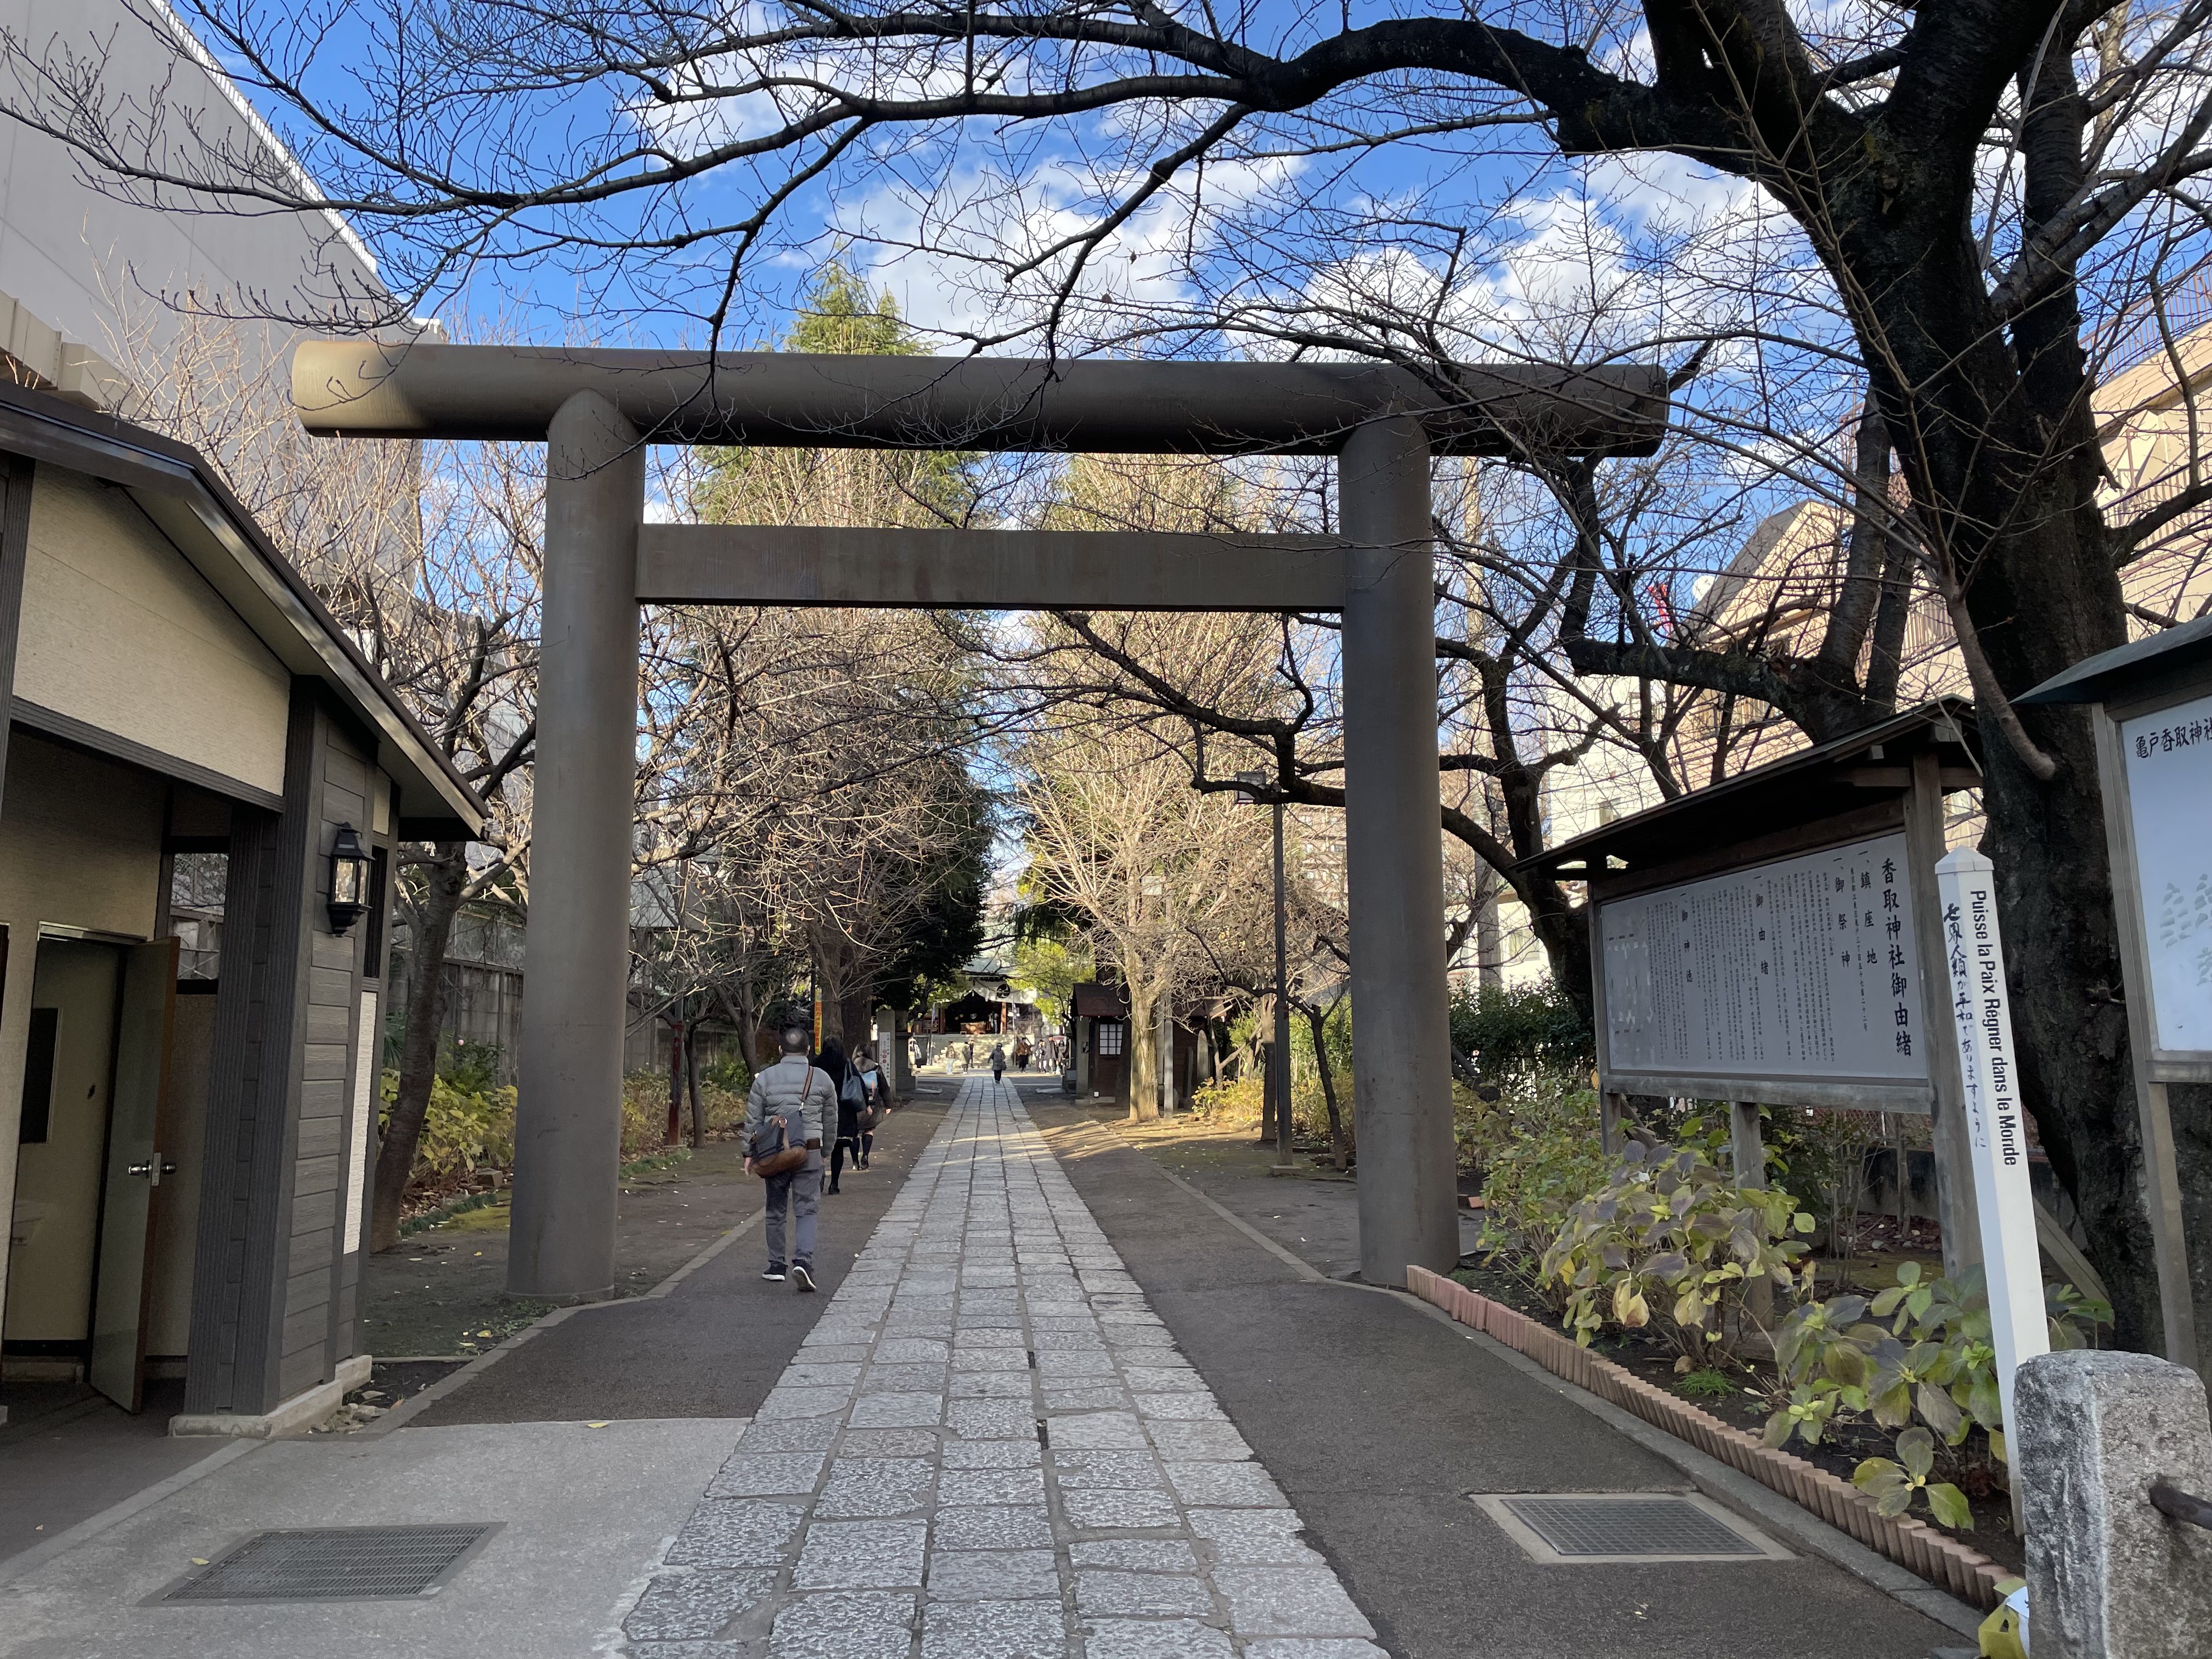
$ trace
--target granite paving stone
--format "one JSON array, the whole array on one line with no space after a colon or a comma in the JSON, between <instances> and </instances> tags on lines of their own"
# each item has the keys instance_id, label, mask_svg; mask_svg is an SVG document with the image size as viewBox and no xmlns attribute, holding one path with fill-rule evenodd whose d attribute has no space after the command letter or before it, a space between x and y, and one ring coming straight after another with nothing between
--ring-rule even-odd
<instances>
[{"instance_id":1,"label":"granite paving stone","mask_svg":"<svg viewBox=\"0 0 2212 1659\"><path fill-rule=\"evenodd\" d=\"M1259 1464L1249 1462L1170 1462L1164 1464L1176 1496L1186 1504L1240 1507L1281 1506L1287 1503L1277 1486Z\"/></svg>"},{"instance_id":2,"label":"granite paving stone","mask_svg":"<svg viewBox=\"0 0 2212 1659\"><path fill-rule=\"evenodd\" d=\"M713 1638L733 1620L765 1598L775 1588L775 1574L764 1571L700 1571L656 1576L648 1584L623 1624L624 1634L635 1641Z\"/></svg>"},{"instance_id":3,"label":"granite paving stone","mask_svg":"<svg viewBox=\"0 0 2212 1659\"><path fill-rule=\"evenodd\" d=\"M770 1567L779 1565L806 1511L803 1504L731 1498L701 1503L679 1531L665 1558L669 1565L720 1567Z\"/></svg>"},{"instance_id":4,"label":"granite paving stone","mask_svg":"<svg viewBox=\"0 0 2212 1659\"><path fill-rule=\"evenodd\" d=\"M1063 1490L1061 1496L1063 1510L1070 1526L1080 1530L1155 1529L1179 1525L1180 1514L1173 1500L1165 1492L1118 1490Z\"/></svg>"},{"instance_id":5,"label":"granite paving stone","mask_svg":"<svg viewBox=\"0 0 2212 1659\"><path fill-rule=\"evenodd\" d=\"M828 1479L814 1507L815 1516L827 1518L888 1517L905 1515L923 1505L936 1478L935 1462L923 1459L841 1459L830 1466Z\"/></svg>"},{"instance_id":6,"label":"granite paving stone","mask_svg":"<svg viewBox=\"0 0 2212 1659\"><path fill-rule=\"evenodd\" d=\"M1041 1501L1045 1498L1042 1468L945 1469L939 1477L939 1500L942 1505L988 1504Z\"/></svg>"},{"instance_id":7,"label":"granite paving stone","mask_svg":"<svg viewBox=\"0 0 2212 1659\"><path fill-rule=\"evenodd\" d=\"M1227 1634L1193 1620L1104 1620L1091 1622L1084 1649L1085 1659L1230 1659L1233 1650Z\"/></svg>"},{"instance_id":8,"label":"granite paving stone","mask_svg":"<svg viewBox=\"0 0 2212 1659\"><path fill-rule=\"evenodd\" d=\"M1200 1571L1196 1553L1191 1543L1181 1539L1125 1538L1121 1539L1076 1540L1071 1547L1072 1563L1079 1570L1086 1567L1121 1571L1191 1573Z\"/></svg>"},{"instance_id":9,"label":"granite paving stone","mask_svg":"<svg viewBox=\"0 0 2212 1659\"><path fill-rule=\"evenodd\" d=\"M1003 1441L950 1441L943 1448L944 1466L947 1470L1026 1468L1042 1467L1043 1449L1034 1438Z\"/></svg>"},{"instance_id":10,"label":"granite paving stone","mask_svg":"<svg viewBox=\"0 0 2212 1659\"><path fill-rule=\"evenodd\" d=\"M983 1505L945 1508L936 1514L932 1537L934 1547L954 1550L1050 1548L1054 1542L1049 1510L1042 1502L1033 1504Z\"/></svg>"},{"instance_id":11,"label":"granite paving stone","mask_svg":"<svg viewBox=\"0 0 2212 1659\"><path fill-rule=\"evenodd\" d=\"M1109 1571L1079 1571L1075 1577L1078 1610L1085 1617L1127 1616L1203 1616L1213 1611L1212 1597L1205 1581L1195 1576Z\"/></svg>"},{"instance_id":12,"label":"granite paving stone","mask_svg":"<svg viewBox=\"0 0 2212 1659\"><path fill-rule=\"evenodd\" d=\"M710 1484L705 1496L714 1498L757 1497L811 1493L829 1455L824 1451L754 1454L743 1451L726 1462Z\"/></svg>"},{"instance_id":13,"label":"granite paving stone","mask_svg":"<svg viewBox=\"0 0 2212 1659\"><path fill-rule=\"evenodd\" d=\"M1243 1636L1291 1635L1371 1638L1375 1632L1327 1567L1218 1567L1212 1576L1214 1586L1228 1602L1232 1632Z\"/></svg>"},{"instance_id":14,"label":"granite paving stone","mask_svg":"<svg viewBox=\"0 0 2212 1659\"><path fill-rule=\"evenodd\" d=\"M1054 1550L1045 1549L974 1551L933 1550L928 1560L927 1594L934 1600L1010 1600L1060 1596L1060 1578Z\"/></svg>"},{"instance_id":15,"label":"granite paving stone","mask_svg":"<svg viewBox=\"0 0 2212 1659\"><path fill-rule=\"evenodd\" d=\"M1051 1440L1055 1448L1098 1449L1145 1449L1150 1445L1140 1424L1132 1412L1104 1411L1054 1418L1051 1425Z\"/></svg>"},{"instance_id":16,"label":"granite paving stone","mask_svg":"<svg viewBox=\"0 0 2212 1659\"><path fill-rule=\"evenodd\" d=\"M1056 1602L1024 1601L933 1602L925 1613L921 1659L1047 1659L1065 1650L1064 1614Z\"/></svg>"}]
</instances>

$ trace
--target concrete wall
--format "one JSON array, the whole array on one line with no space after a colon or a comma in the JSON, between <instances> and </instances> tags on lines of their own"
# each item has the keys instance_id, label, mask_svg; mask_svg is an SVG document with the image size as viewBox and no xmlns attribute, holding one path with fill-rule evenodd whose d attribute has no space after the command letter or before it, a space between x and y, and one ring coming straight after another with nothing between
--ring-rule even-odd
<instances>
[{"instance_id":1,"label":"concrete wall","mask_svg":"<svg viewBox=\"0 0 2212 1659\"><path fill-rule=\"evenodd\" d=\"M123 310L159 316L158 295L194 289L212 297L255 291L270 310L311 310L328 302L342 280L354 289L375 279L362 252L342 240L330 216L242 216L155 210L126 204L86 185L73 151L15 122L0 122L0 292L13 296L60 332L122 362L117 296L137 292ZM187 60L180 66L173 42L149 30L143 17L166 9L119 0L0 0L0 27L36 59L64 48L103 65L103 79L114 95L131 95L143 108L150 88L166 87L173 133L184 109L201 111L208 137L248 139L248 119L213 75Z\"/></svg>"},{"instance_id":2,"label":"concrete wall","mask_svg":"<svg viewBox=\"0 0 2212 1659\"><path fill-rule=\"evenodd\" d=\"M284 738L289 680L282 665L125 494L88 477L51 465L40 467L33 495L14 695L276 795L283 788Z\"/></svg>"}]
</instances>

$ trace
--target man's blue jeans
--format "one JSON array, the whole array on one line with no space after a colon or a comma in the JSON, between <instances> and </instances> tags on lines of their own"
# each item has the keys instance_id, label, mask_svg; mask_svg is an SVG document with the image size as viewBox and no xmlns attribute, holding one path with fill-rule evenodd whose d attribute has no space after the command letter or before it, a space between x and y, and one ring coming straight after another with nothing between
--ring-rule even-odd
<instances>
[{"instance_id":1,"label":"man's blue jeans","mask_svg":"<svg viewBox=\"0 0 2212 1659\"><path fill-rule=\"evenodd\" d=\"M773 1177L765 1182L766 1226L769 1258L771 1267L782 1268L793 1263L811 1269L818 1203L823 1184L823 1157L819 1147L809 1147L805 1165L787 1174ZM788 1257L786 1254L786 1206L787 1199L794 1224L795 1249Z\"/></svg>"}]
</instances>

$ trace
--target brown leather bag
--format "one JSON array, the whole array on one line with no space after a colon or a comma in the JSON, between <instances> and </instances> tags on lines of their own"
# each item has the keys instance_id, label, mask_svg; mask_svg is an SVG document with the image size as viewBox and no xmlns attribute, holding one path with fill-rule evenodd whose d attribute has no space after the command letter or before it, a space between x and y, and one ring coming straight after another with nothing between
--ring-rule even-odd
<instances>
[{"instance_id":1,"label":"brown leather bag","mask_svg":"<svg viewBox=\"0 0 2212 1659\"><path fill-rule=\"evenodd\" d=\"M773 1120L754 1136L750 1150L752 1174L765 1180L790 1173L804 1167L808 1148L803 1144L791 1143L782 1120Z\"/></svg>"},{"instance_id":2,"label":"brown leather bag","mask_svg":"<svg viewBox=\"0 0 2212 1659\"><path fill-rule=\"evenodd\" d=\"M754 1136L748 1149L753 1175L765 1180L791 1173L805 1166L808 1150L804 1142L793 1143L789 1139L786 1120L780 1117L770 1118ZM810 1093L816 1071L810 1066L802 1093L802 1105Z\"/></svg>"}]
</instances>

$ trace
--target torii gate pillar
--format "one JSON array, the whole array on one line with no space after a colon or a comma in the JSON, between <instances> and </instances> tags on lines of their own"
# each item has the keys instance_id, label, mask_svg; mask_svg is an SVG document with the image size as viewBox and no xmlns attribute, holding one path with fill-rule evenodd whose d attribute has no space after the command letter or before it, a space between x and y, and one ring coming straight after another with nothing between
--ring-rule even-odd
<instances>
[{"instance_id":1,"label":"torii gate pillar","mask_svg":"<svg viewBox=\"0 0 2212 1659\"><path fill-rule=\"evenodd\" d=\"M1449 1274L1459 1261L1437 766L1430 447L1419 422L1401 415L1370 422L1355 429L1339 455L1339 517L1351 549L1342 618L1345 796L1361 1274L1369 1285L1403 1285L1408 1263Z\"/></svg>"},{"instance_id":2,"label":"torii gate pillar","mask_svg":"<svg viewBox=\"0 0 2212 1659\"><path fill-rule=\"evenodd\" d=\"M512 1294L568 1304L612 1295L630 929L641 608L635 596L637 532L643 514L646 453L635 428L605 397L586 390L566 399L549 428L542 638L532 824L532 907L526 941L519 1095L530 1107L518 1115L508 1289Z\"/></svg>"}]
</instances>

